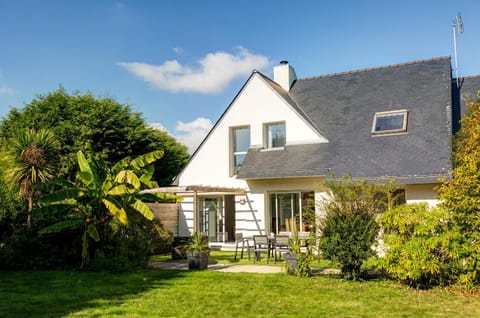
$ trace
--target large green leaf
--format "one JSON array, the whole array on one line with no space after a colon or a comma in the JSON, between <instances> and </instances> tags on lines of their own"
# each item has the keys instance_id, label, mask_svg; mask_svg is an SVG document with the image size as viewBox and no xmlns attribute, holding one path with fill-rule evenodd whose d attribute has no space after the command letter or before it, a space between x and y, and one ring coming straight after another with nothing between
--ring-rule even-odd
<instances>
[{"instance_id":1,"label":"large green leaf","mask_svg":"<svg viewBox=\"0 0 480 318\"><path fill-rule=\"evenodd\" d=\"M81 171L86 171L93 175L93 172L90 166L88 161L82 151L78 151L77 154L77 158L80 170Z\"/></svg>"},{"instance_id":2,"label":"large green leaf","mask_svg":"<svg viewBox=\"0 0 480 318\"><path fill-rule=\"evenodd\" d=\"M126 212L123 208L119 203L112 199L102 199L103 204L104 204L112 215L122 223L122 224L127 225L128 221Z\"/></svg>"},{"instance_id":3,"label":"large green leaf","mask_svg":"<svg viewBox=\"0 0 480 318\"><path fill-rule=\"evenodd\" d=\"M153 176L154 175L155 167L152 165L151 165L147 167L144 172L140 177L140 181L144 184L148 184Z\"/></svg>"},{"instance_id":4,"label":"large green leaf","mask_svg":"<svg viewBox=\"0 0 480 318\"><path fill-rule=\"evenodd\" d=\"M153 214L152 210L148 207L148 205L143 202L142 201L137 199L132 206L132 208L139 212L141 214L146 218L149 220L152 220L153 218Z\"/></svg>"},{"instance_id":5,"label":"large green leaf","mask_svg":"<svg viewBox=\"0 0 480 318\"><path fill-rule=\"evenodd\" d=\"M162 157L163 157L164 152L161 150L156 150L143 155L137 157L131 161L131 166L137 170L139 170L144 167L154 162Z\"/></svg>"},{"instance_id":6,"label":"large green leaf","mask_svg":"<svg viewBox=\"0 0 480 318\"><path fill-rule=\"evenodd\" d=\"M122 170L117 174L115 178L115 182L120 183L127 183L132 185L137 189L141 188L140 187L140 181L135 173L129 170Z\"/></svg>"},{"instance_id":7,"label":"large green leaf","mask_svg":"<svg viewBox=\"0 0 480 318\"><path fill-rule=\"evenodd\" d=\"M77 175L84 184L88 186L94 184L95 180L95 172L89 162L81 151L80 150L77 154L77 158L80 170L80 171Z\"/></svg>"},{"instance_id":8,"label":"large green leaf","mask_svg":"<svg viewBox=\"0 0 480 318\"><path fill-rule=\"evenodd\" d=\"M108 191L106 194L109 195L123 195L132 194L137 192L137 190L127 186L128 185L123 184L119 184L121 185L116 186Z\"/></svg>"},{"instance_id":9,"label":"large green leaf","mask_svg":"<svg viewBox=\"0 0 480 318\"><path fill-rule=\"evenodd\" d=\"M94 180L94 176L90 172L86 171L81 171L77 173L77 178L84 184L89 187L89 186L93 184Z\"/></svg>"},{"instance_id":10,"label":"large green leaf","mask_svg":"<svg viewBox=\"0 0 480 318\"><path fill-rule=\"evenodd\" d=\"M35 208L31 212L32 214L53 215L55 215L64 214L65 212L73 210L76 206L75 204L51 204L53 205L49 205Z\"/></svg>"},{"instance_id":11,"label":"large green leaf","mask_svg":"<svg viewBox=\"0 0 480 318\"><path fill-rule=\"evenodd\" d=\"M89 236L97 242L101 241L100 240L100 236L98 231L95 225L93 224L89 224L87 228L87 232Z\"/></svg>"},{"instance_id":12,"label":"large green leaf","mask_svg":"<svg viewBox=\"0 0 480 318\"><path fill-rule=\"evenodd\" d=\"M73 229L79 228L86 223L83 219L75 219L73 220L67 220L61 221L45 228L39 231L39 234L44 234L61 232Z\"/></svg>"},{"instance_id":13,"label":"large green leaf","mask_svg":"<svg viewBox=\"0 0 480 318\"><path fill-rule=\"evenodd\" d=\"M61 188L71 188L75 187L75 184L64 179L60 178L55 178L53 181L49 182L41 183L37 183L33 185L34 189L42 191L43 193L47 193L52 192Z\"/></svg>"},{"instance_id":14,"label":"large green leaf","mask_svg":"<svg viewBox=\"0 0 480 318\"><path fill-rule=\"evenodd\" d=\"M64 202L70 201L80 197L84 194L84 190L80 188L69 188L61 190L60 190L53 193L44 195L45 196L40 197L39 202L48 204Z\"/></svg>"},{"instance_id":15,"label":"large green leaf","mask_svg":"<svg viewBox=\"0 0 480 318\"><path fill-rule=\"evenodd\" d=\"M120 170L125 169L128 167L131 161L131 157L126 157L115 163L116 164L112 167L112 171L115 172Z\"/></svg>"}]
</instances>

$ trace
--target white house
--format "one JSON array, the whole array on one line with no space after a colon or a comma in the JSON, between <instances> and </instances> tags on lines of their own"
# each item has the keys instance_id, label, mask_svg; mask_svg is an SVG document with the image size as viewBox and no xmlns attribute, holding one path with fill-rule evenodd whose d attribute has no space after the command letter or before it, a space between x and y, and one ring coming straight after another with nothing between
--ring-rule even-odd
<instances>
[{"instance_id":1,"label":"white house","mask_svg":"<svg viewBox=\"0 0 480 318\"><path fill-rule=\"evenodd\" d=\"M183 236L195 231L207 232L211 241L232 240L236 231L248 236L256 234L276 233L290 230L290 220L295 219L301 231L307 230L312 224L312 211L319 215L318 207L312 203L326 193L319 185L333 173L338 177L348 173L355 177L377 180L390 177L403 187L406 202L425 201L436 205L436 189L440 177L450 175L451 136L457 130L463 101L460 96L474 97L474 93L480 86L480 77L463 78L461 82L469 89L461 90L452 78L450 57L432 59L297 80L294 68L285 61L275 67L273 80L254 70L236 96L193 155L185 168L176 178L174 191L185 197L179 208L179 224L178 235Z\"/></svg>"}]
</instances>

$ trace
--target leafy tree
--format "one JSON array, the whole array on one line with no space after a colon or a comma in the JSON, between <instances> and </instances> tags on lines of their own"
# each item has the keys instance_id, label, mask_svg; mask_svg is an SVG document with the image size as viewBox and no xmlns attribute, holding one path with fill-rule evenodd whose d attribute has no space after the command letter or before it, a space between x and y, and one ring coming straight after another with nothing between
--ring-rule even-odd
<instances>
[{"instance_id":1,"label":"leafy tree","mask_svg":"<svg viewBox=\"0 0 480 318\"><path fill-rule=\"evenodd\" d=\"M158 200L159 198L151 194L141 192L141 190L158 186L156 182L151 181L154 169L150 164L159 159L164 154L160 151L154 151L132 159L128 157L121 160L111 167L100 157L91 156L87 159L81 151L77 153L79 170L74 184L65 180L57 180L47 185L41 187L45 190L61 186L53 192L40 198L40 202L48 205L35 210L36 213L65 214L64 219L40 231L41 234L55 233L64 231L81 229L82 253L82 260L81 267L85 266L89 253L90 241L99 243L107 244L110 231L116 232L121 231L128 226L129 220L135 219L138 214L149 220L153 219L153 213L143 200Z\"/></svg>"},{"instance_id":2,"label":"leafy tree","mask_svg":"<svg viewBox=\"0 0 480 318\"><path fill-rule=\"evenodd\" d=\"M472 101L468 103L468 109L464 117L461 121L461 128L454 140L453 162L454 168L452 172L452 178L444 182L439 190L439 196L442 202L442 206L451 212L453 225L461 232L460 243L463 248L461 255L462 263L462 275L459 282L466 284L480 283L480 92L479 92L477 101Z\"/></svg>"},{"instance_id":3,"label":"leafy tree","mask_svg":"<svg viewBox=\"0 0 480 318\"><path fill-rule=\"evenodd\" d=\"M393 193L396 188L391 184L384 186L368 183L364 180L356 181L350 176L344 176L341 181L336 181L332 178L327 184L329 196L319 203L324 213L319 223L321 235L319 247L325 257L341 264L342 273L346 279L356 279L360 277L362 263L375 253L372 248L378 235L379 227L376 222L377 216L392 204Z\"/></svg>"},{"instance_id":4,"label":"leafy tree","mask_svg":"<svg viewBox=\"0 0 480 318\"><path fill-rule=\"evenodd\" d=\"M419 204L406 204L387 211L379 217L378 221L382 229L382 238L384 242L385 256L378 259L379 267L387 272L394 278L413 287L427 288L437 285L447 285L456 280L458 253L458 248L456 244L459 234L451 229L451 215L445 210L441 208L434 208L430 209L426 203Z\"/></svg>"},{"instance_id":5,"label":"leafy tree","mask_svg":"<svg viewBox=\"0 0 480 318\"><path fill-rule=\"evenodd\" d=\"M23 214L26 210L25 201L13 187L5 182L4 178L0 174L0 247L5 240L12 234L15 229L17 225L16 223L17 217L20 218L19 214ZM25 219L23 219L21 223L25 224Z\"/></svg>"},{"instance_id":6,"label":"leafy tree","mask_svg":"<svg viewBox=\"0 0 480 318\"><path fill-rule=\"evenodd\" d=\"M167 133L149 127L139 113L132 112L130 106L120 104L110 97L96 98L91 94L85 94L75 93L70 96L61 88L46 95L39 96L22 109L12 109L0 124L0 135L6 140L14 135L16 131L23 128L46 129L52 130L59 140L62 146L58 163L60 176L71 180L75 179L76 167L76 155L79 150L85 151L88 144L94 152L99 154L109 163L116 162L125 157L130 156L134 157L150 151L161 150L164 154L162 158L155 163L155 173L154 178L161 185L169 185L186 163L189 157L185 147Z\"/></svg>"},{"instance_id":7,"label":"leafy tree","mask_svg":"<svg viewBox=\"0 0 480 318\"><path fill-rule=\"evenodd\" d=\"M8 146L7 155L4 159L7 164L8 169L5 178L12 184L19 188L21 195L25 197L28 201L28 209L27 226L31 228L31 211L33 208L34 198L39 192L33 188L33 184L40 182L46 182L53 178L55 170L55 163L57 150L59 146L58 142L52 132L44 129L37 131L30 129L26 130L21 130L8 141Z\"/></svg>"}]
</instances>

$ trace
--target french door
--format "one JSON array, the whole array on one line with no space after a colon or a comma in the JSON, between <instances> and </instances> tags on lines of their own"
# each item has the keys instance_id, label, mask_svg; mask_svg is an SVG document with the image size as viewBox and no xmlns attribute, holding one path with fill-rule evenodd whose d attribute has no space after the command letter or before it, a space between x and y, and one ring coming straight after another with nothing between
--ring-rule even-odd
<instances>
[{"instance_id":1,"label":"french door","mask_svg":"<svg viewBox=\"0 0 480 318\"><path fill-rule=\"evenodd\" d=\"M205 197L200 200L200 219L199 217L200 224L199 228L208 235L210 241L215 242L224 239L220 236L225 232L224 225L223 201L222 197Z\"/></svg>"},{"instance_id":2,"label":"french door","mask_svg":"<svg viewBox=\"0 0 480 318\"><path fill-rule=\"evenodd\" d=\"M307 231L314 225L314 196L313 192L292 192L288 193L273 193L269 195L270 215L270 231L277 234L281 232L291 232L295 230L302 231Z\"/></svg>"}]
</instances>

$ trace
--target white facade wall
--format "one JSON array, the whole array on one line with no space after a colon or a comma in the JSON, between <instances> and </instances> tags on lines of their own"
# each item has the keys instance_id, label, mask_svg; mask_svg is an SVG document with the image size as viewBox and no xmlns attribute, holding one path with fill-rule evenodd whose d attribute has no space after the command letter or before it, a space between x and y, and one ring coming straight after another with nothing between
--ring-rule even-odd
<instances>
[{"instance_id":1,"label":"white facade wall","mask_svg":"<svg viewBox=\"0 0 480 318\"><path fill-rule=\"evenodd\" d=\"M303 190L313 191L315 187L311 180L305 183L306 178L302 181L289 179L271 180L248 183L231 175L232 151L231 129L235 127L250 126L251 147L263 147L264 141L264 127L265 123L285 122L286 130L286 144L328 142L300 116L270 87L260 75L254 73L253 75L222 118L216 125L184 170L177 178L179 186L188 185L199 185L241 188L247 190L247 196L235 196L236 219L235 223L236 231L248 236L256 234L265 233L267 204L265 201L268 191ZM179 226L179 235L187 235L193 231L193 198L187 196L180 205Z\"/></svg>"},{"instance_id":2,"label":"white facade wall","mask_svg":"<svg viewBox=\"0 0 480 318\"><path fill-rule=\"evenodd\" d=\"M246 182L231 176L231 127L250 126L251 147L262 147L264 142L264 123L286 122L286 144L292 144L322 142L328 141L321 136L278 95L265 81L260 75L254 74L227 112L213 130L178 178L178 185L201 185L247 188Z\"/></svg>"}]
</instances>

